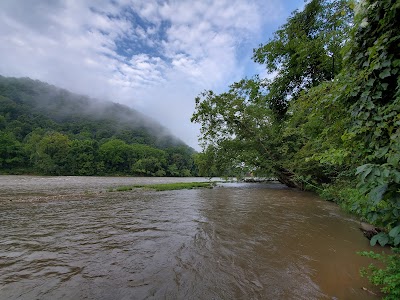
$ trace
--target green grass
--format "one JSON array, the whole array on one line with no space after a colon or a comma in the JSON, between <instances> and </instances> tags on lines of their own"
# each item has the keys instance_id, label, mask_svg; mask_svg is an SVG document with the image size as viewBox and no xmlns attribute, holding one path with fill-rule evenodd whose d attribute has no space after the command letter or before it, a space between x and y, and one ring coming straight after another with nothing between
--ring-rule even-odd
<instances>
[{"instance_id":1,"label":"green grass","mask_svg":"<svg viewBox=\"0 0 400 300\"><path fill-rule=\"evenodd\" d=\"M205 188L212 188L215 184L211 182L187 182L183 183L174 183L160 184L138 185L134 185L122 186L115 188L116 189L111 188L107 191L111 192L117 192L130 191L137 188L152 189L157 191L178 190L184 189Z\"/></svg>"}]
</instances>

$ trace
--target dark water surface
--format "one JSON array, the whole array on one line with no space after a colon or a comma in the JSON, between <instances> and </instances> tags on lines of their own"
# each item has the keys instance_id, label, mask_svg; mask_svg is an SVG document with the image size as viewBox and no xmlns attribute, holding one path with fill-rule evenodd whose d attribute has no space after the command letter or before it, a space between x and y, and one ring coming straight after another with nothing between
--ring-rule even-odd
<instances>
[{"instance_id":1,"label":"dark water surface","mask_svg":"<svg viewBox=\"0 0 400 300\"><path fill-rule=\"evenodd\" d=\"M378 297L363 289L373 290L359 275L359 268L368 264L368 259L356 255L357 250L370 250L368 242L358 230L356 221L331 204L310 193L296 191L277 184L223 184L213 189L186 190L159 192L137 190L130 192L106 192L107 188L125 184L188 181L195 179L131 178L0 176L0 299L377 299Z\"/></svg>"}]
</instances>

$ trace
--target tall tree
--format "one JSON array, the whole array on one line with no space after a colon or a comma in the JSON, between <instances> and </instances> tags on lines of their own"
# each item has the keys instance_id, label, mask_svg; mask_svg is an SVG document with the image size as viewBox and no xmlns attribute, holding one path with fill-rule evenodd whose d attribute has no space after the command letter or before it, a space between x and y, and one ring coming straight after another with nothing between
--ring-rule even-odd
<instances>
[{"instance_id":1,"label":"tall tree","mask_svg":"<svg viewBox=\"0 0 400 300\"><path fill-rule=\"evenodd\" d=\"M96 142L90 139L84 140L73 140L70 145L69 155L68 156L69 168L69 172L73 175L83 175L87 176L96 174L97 170L96 168L97 160L96 158L98 150L98 146Z\"/></svg>"},{"instance_id":2,"label":"tall tree","mask_svg":"<svg viewBox=\"0 0 400 300\"><path fill-rule=\"evenodd\" d=\"M113 139L103 144L99 147L99 153L100 161L104 164L105 172L109 174L117 173L129 173L134 162L133 152L131 146L127 144L123 141L118 139Z\"/></svg>"},{"instance_id":3,"label":"tall tree","mask_svg":"<svg viewBox=\"0 0 400 300\"><path fill-rule=\"evenodd\" d=\"M302 12L295 11L282 28L276 32L274 38L254 51L254 61L265 64L268 71L277 75L271 80L261 80L257 77L250 79L245 79L231 85L229 91L218 95L211 91L204 92L196 98L196 109L191 121L201 123L202 140L204 148L213 147L215 155L219 155L217 161L230 163L232 167L242 166L249 170L262 171L275 176L282 182L288 185L301 187L302 183L296 182L296 177L286 164L287 159L294 155L297 146L292 137L283 133L289 102L295 102L301 93L327 80L331 80L341 69L341 56L340 51L342 47L351 22L351 9L348 1L335 1L313 0L305 6Z\"/></svg>"},{"instance_id":4,"label":"tall tree","mask_svg":"<svg viewBox=\"0 0 400 300\"><path fill-rule=\"evenodd\" d=\"M342 57L341 50L348 37L353 13L351 1L345 0L333 1L325 0L312 0L305 7L303 11L295 11L288 20L286 24L276 31L274 37L265 44L254 50L253 59L257 62L265 65L268 72L276 76L268 85L269 92L267 100L279 120L285 117L289 101L298 97L301 91L317 85L323 81L333 79L340 71L342 67Z\"/></svg>"},{"instance_id":5,"label":"tall tree","mask_svg":"<svg viewBox=\"0 0 400 300\"><path fill-rule=\"evenodd\" d=\"M212 155L216 156L214 160L219 170L224 172L228 169L236 169L240 171L252 170L276 176L282 182L290 186L296 185L290 178L292 174L282 165L280 149L281 137L278 135L280 124L273 122L273 112L264 102L266 90L257 78L251 79L246 79L232 85L229 91L218 95L210 91L202 93L196 100L196 111L192 117L192 122L197 122L201 124L202 142L205 150L204 154L212 154L207 149L213 149Z\"/></svg>"},{"instance_id":6,"label":"tall tree","mask_svg":"<svg viewBox=\"0 0 400 300\"><path fill-rule=\"evenodd\" d=\"M69 137L65 135L58 132L50 132L43 136L43 137L36 146L34 154L32 158L34 162L35 169L46 175L57 175L66 174L69 167L68 164L68 155L70 146L70 142Z\"/></svg>"},{"instance_id":7,"label":"tall tree","mask_svg":"<svg viewBox=\"0 0 400 300\"><path fill-rule=\"evenodd\" d=\"M0 169L3 169L9 171L13 168L22 167L24 163L24 157L23 148L21 144L11 133L5 132L0 132Z\"/></svg>"}]
</instances>

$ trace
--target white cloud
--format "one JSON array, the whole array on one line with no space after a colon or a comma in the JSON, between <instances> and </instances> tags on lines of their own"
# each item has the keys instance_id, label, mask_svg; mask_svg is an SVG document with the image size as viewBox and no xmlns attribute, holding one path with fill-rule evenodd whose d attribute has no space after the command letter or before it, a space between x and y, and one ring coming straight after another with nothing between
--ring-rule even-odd
<instances>
[{"instance_id":1,"label":"white cloud","mask_svg":"<svg viewBox=\"0 0 400 300\"><path fill-rule=\"evenodd\" d=\"M173 0L169 1L107 0L66 0L62 1L2 0L0 4L0 74L7 76L27 76L54 84L75 92L123 103L139 109L169 127L176 135L196 148L198 126L190 124L189 120L194 108L194 97L204 89L222 89L234 80L242 78L247 67L241 63L250 61L240 56L239 47L250 49L245 54L251 53L251 48L257 45L260 38L266 27L289 15L282 2L277 0L221 0L193 1Z\"/></svg>"}]
</instances>

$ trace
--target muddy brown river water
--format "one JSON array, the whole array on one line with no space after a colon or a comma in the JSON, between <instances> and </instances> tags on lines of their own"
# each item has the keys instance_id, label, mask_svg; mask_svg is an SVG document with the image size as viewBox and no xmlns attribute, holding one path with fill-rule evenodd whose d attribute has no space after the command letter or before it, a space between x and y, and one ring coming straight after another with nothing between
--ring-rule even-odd
<instances>
[{"instance_id":1,"label":"muddy brown river water","mask_svg":"<svg viewBox=\"0 0 400 300\"><path fill-rule=\"evenodd\" d=\"M108 188L126 184L189 181L205 181L201 178L140 178L0 176L0 299L356 299L378 299L376 292L359 274L359 269L369 263L369 259L356 255L357 251L372 249L359 230L357 221L344 213L336 205L321 200L311 193L298 191L276 184L223 183L212 189L185 190L160 192L141 190L107 193Z\"/></svg>"}]
</instances>

